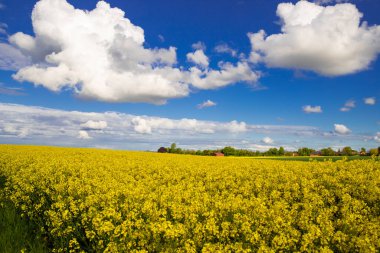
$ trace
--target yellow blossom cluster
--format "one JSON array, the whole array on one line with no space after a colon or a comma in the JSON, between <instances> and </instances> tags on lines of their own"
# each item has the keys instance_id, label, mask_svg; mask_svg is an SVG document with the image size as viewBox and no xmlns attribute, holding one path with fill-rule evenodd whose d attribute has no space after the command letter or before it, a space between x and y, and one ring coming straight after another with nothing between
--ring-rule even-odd
<instances>
[{"instance_id":1,"label":"yellow blossom cluster","mask_svg":"<svg viewBox=\"0 0 380 253\"><path fill-rule=\"evenodd\" d=\"M231 158L201 157L181 155L71 148L0 145L0 177L4 178L3 197L13 202L20 212L38 225L48 237L53 252L380 252L380 162L375 160L310 162L276 161L245 158Z\"/></svg>"}]
</instances>

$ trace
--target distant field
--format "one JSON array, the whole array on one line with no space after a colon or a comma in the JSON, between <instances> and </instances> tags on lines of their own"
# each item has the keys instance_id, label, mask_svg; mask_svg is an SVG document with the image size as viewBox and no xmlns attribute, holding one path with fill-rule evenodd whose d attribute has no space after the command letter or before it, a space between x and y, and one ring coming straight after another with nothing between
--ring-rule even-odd
<instances>
[{"instance_id":1,"label":"distant field","mask_svg":"<svg viewBox=\"0 0 380 253\"><path fill-rule=\"evenodd\" d=\"M2 208L10 206L2 217L10 222L2 223L8 233L0 233L0 245L10 245L12 238L30 238L25 233L38 230L41 243L22 243L25 252L37 252L32 248L50 252L240 252L380 252L380 162L371 159L347 161L308 162L267 159L246 159L230 157L207 157L151 153L72 148L0 145L0 204ZM20 229L12 229L15 223L20 224ZM24 224L28 220L32 225ZM17 214L24 219L17 219Z\"/></svg>"},{"instance_id":2,"label":"distant field","mask_svg":"<svg viewBox=\"0 0 380 253\"><path fill-rule=\"evenodd\" d=\"M255 157L253 158L260 159L268 159L275 160L294 161L327 161L331 160L333 161L344 160L346 159L350 161L353 160L365 160L374 159L370 156L317 156L313 157L307 156L296 156L294 157L283 156L279 157ZM380 158L375 158L376 161L376 159L378 160Z\"/></svg>"}]
</instances>

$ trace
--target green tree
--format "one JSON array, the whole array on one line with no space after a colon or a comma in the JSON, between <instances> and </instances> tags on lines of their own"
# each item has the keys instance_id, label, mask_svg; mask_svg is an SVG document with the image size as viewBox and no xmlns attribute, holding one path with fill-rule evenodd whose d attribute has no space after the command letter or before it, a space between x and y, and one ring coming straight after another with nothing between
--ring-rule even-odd
<instances>
[{"instance_id":1,"label":"green tree","mask_svg":"<svg viewBox=\"0 0 380 253\"><path fill-rule=\"evenodd\" d=\"M347 146L343 148L341 152L342 155L347 156L352 156L354 154L354 150L352 148L348 146Z\"/></svg>"},{"instance_id":2,"label":"green tree","mask_svg":"<svg viewBox=\"0 0 380 253\"><path fill-rule=\"evenodd\" d=\"M298 149L298 154L301 156L310 156L315 150L305 147L301 148Z\"/></svg>"},{"instance_id":3,"label":"green tree","mask_svg":"<svg viewBox=\"0 0 380 253\"><path fill-rule=\"evenodd\" d=\"M175 153L176 149L176 143L172 143L170 147L169 149L168 147L168 152L171 153Z\"/></svg>"},{"instance_id":4,"label":"green tree","mask_svg":"<svg viewBox=\"0 0 380 253\"><path fill-rule=\"evenodd\" d=\"M285 155L285 151L283 147L280 147L278 151L278 155L280 156L284 156Z\"/></svg>"},{"instance_id":5,"label":"green tree","mask_svg":"<svg viewBox=\"0 0 380 253\"><path fill-rule=\"evenodd\" d=\"M224 147L221 151L225 156L232 156L236 154L236 150L232 147L230 146L226 146L228 147Z\"/></svg>"},{"instance_id":6,"label":"green tree","mask_svg":"<svg viewBox=\"0 0 380 253\"><path fill-rule=\"evenodd\" d=\"M278 154L278 149L276 148L270 148L266 153L267 155L272 156L277 156Z\"/></svg>"},{"instance_id":7,"label":"green tree","mask_svg":"<svg viewBox=\"0 0 380 253\"><path fill-rule=\"evenodd\" d=\"M335 151L330 147L326 148L321 149L321 155L324 156L333 156L335 155Z\"/></svg>"}]
</instances>

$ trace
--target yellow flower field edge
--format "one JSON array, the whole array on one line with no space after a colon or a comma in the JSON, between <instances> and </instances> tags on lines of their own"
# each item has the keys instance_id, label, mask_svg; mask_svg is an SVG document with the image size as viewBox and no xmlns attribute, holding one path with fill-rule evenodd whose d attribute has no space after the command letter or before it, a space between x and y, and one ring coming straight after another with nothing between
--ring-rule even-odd
<instances>
[{"instance_id":1,"label":"yellow flower field edge","mask_svg":"<svg viewBox=\"0 0 380 253\"><path fill-rule=\"evenodd\" d=\"M374 160L311 162L277 161L269 160L202 157L141 152L112 151L89 149L0 145L0 176L6 179L3 197L12 202L24 215L37 224L49 238L52 251L59 252L281 252L378 252L380 248L380 163Z\"/></svg>"}]
</instances>

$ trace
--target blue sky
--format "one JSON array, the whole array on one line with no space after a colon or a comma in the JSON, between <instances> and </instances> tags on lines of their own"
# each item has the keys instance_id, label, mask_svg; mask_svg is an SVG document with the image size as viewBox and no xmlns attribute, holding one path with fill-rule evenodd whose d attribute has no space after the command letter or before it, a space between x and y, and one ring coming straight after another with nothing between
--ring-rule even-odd
<instances>
[{"instance_id":1,"label":"blue sky","mask_svg":"<svg viewBox=\"0 0 380 253\"><path fill-rule=\"evenodd\" d=\"M380 51L380 2L376 0L342 1L323 0L317 1L289 2L256 0L246 1L124 1L116 0L98 3L94 1L46 0L36 1L0 0L0 143L16 143L154 150L174 142L185 148L216 148L228 145L256 150L282 146L288 149L296 149L303 146L321 148L330 146L336 149L346 146L370 148L380 146L380 64L377 58Z\"/></svg>"}]
</instances>

